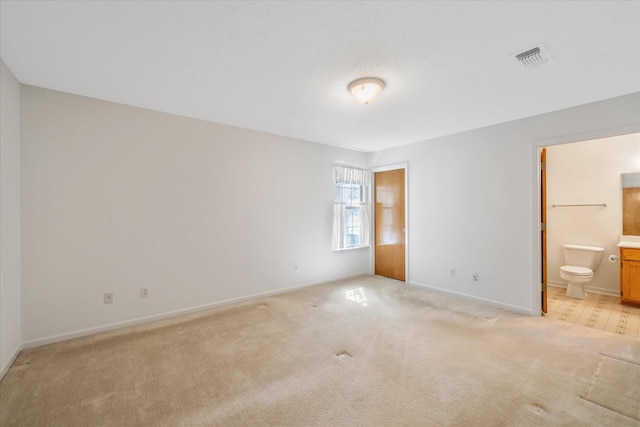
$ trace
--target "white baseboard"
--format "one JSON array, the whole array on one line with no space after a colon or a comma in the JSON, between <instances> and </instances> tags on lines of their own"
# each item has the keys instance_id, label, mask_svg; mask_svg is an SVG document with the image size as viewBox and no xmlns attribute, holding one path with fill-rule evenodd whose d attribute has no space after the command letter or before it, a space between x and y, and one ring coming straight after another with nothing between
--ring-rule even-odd
<instances>
[{"instance_id":1,"label":"white baseboard","mask_svg":"<svg viewBox=\"0 0 640 427\"><path fill-rule=\"evenodd\" d=\"M620 297L620 290L613 290L605 288L601 288L588 286L584 286L585 292L605 295L617 297ZM554 281L548 281L548 286L551 286L566 289L567 287L567 283Z\"/></svg>"},{"instance_id":2,"label":"white baseboard","mask_svg":"<svg viewBox=\"0 0 640 427\"><path fill-rule=\"evenodd\" d=\"M367 272L361 272L359 273L316 281L259 293L202 305L144 317L99 326L45 337L27 341L22 343L21 349L33 348L81 337L147 323L160 320L221 307L233 304L240 303L293 291L300 289L352 278L365 275L371 275Z\"/></svg>"},{"instance_id":3,"label":"white baseboard","mask_svg":"<svg viewBox=\"0 0 640 427\"><path fill-rule=\"evenodd\" d=\"M508 311L531 316L539 316L541 313L534 312L530 309L513 305L506 304L495 301L449 290L416 282L410 282L409 285L438 292L473 301L486 305L507 310Z\"/></svg>"},{"instance_id":4,"label":"white baseboard","mask_svg":"<svg viewBox=\"0 0 640 427\"><path fill-rule=\"evenodd\" d=\"M2 380L20 353L23 349L23 348L20 344L11 356L7 361L2 367L0 371L0 381Z\"/></svg>"}]
</instances>

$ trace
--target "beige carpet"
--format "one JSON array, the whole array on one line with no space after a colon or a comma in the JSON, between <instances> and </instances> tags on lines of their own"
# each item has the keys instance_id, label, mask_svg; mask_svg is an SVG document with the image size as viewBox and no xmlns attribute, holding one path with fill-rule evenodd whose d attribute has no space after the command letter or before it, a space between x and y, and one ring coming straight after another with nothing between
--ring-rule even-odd
<instances>
[{"instance_id":1,"label":"beige carpet","mask_svg":"<svg viewBox=\"0 0 640 427\"><path fill-rule=\"evenodd\" d=\"M411 287L392 280L367 276L214 310L24 351L0 384L0 424L4 426L202 426L220 425L369 426L392 425L417 426L640 426L639 389L640 340L544 318L522 316Z\"/></svg>"}]
</instances>

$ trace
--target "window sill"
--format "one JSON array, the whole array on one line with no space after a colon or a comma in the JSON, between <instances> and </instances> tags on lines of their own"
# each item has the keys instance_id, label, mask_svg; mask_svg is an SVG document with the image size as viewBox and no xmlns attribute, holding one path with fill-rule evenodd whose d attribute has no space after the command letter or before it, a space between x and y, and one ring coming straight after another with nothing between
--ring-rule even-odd
<instances>
[{"instance_id":1,"label":"window sill","mask_svg":"<svg viewBox=\"0 0 640 427\"><path fill-rule=\"evenodd\" d=\"M356 246L345 248L336 249L332 249L334 253L335 252L340 252L354 250L366 248L370 248L370 245L365 245L361 246Z\"/></svg>"}]
</instances>

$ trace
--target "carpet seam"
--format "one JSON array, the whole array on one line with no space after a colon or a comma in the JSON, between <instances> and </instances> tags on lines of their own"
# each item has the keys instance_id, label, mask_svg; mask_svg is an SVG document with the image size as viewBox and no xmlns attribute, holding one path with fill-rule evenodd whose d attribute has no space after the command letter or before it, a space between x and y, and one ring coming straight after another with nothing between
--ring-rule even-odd
<instances>
[{"instance_id":1,"label":"carpet seam","mask_svg":"<svg viewBox=\"0 0 640 427\"><path fill-rule=\"evenodd\" d=\"M610 411L614 412L628 418L632 419L636 421L640 421L640 419L630 415L625 414L619 411L594 401L590 400L585 397L581 396L578 396L580 399L606 409Z\"/></svg>"},{"instance_id":2,"label":"carpet seam","mask_svg":"<svg viewBox=\"0 0 640 427\"><path fill-rule=\"evenodd\" d=\"M618 356L611 355L602 353L599 353L600 355L601 356L627 363L638 366L640 367L640 362L637 362L633 360L628 359Z\"/></svg>"}]
</instances>

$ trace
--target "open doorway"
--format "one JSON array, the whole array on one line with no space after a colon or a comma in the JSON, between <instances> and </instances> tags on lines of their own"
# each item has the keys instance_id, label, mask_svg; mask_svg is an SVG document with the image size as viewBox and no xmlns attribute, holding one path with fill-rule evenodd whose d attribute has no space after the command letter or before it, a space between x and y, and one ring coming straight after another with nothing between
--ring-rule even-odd
<instances>
[{"instance_id":1,"label":"open doorway","mask_svg":"<svg viewBox=\"0 0 640 427\"><path fill-rule=\"evenodd\" d=\"M540 150L540 158L545 161L540 167L540 217L542 223L540 241L540 271L542 282L542 294L541 309L550 317L591 327L639 337L640 309L619 304L620 288L620 264L615 258L619 253L618 244L622 230L622 200L621 173L640 172L640 133L610 137L548 146ZM603 255L593 275L593 279L583 285L587 295L584 300L566 296L567 283L560 275L560 267L565 265L563 250L564 244L603 247Z\"/></svg>"}]
</instances>

